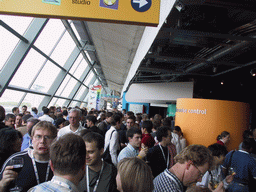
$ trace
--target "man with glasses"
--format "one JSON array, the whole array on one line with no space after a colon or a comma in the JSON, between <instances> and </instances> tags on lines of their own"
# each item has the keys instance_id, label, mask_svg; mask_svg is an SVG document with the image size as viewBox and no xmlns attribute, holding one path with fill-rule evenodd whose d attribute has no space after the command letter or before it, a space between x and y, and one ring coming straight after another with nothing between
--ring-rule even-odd
<instances>
[{"instance_id":1,"label":"man with glasses","mask_svg":"<svg viewBox=\"0 0 256 192\"><path fill-rule=\"evenodd\" d=\"M201 181L203 176L208 169L211 168L212 164L213 158L209 149L204 146L200 145L190 145L175 157L176 164L169 169L167 169L156 177L153 182L154 182L154 192L163 192L161 191L170 192L176 192L185 191L185 187L188 187L197 182Z\"/></svg>"},{"instance_id":2,"label":"man with glasses","mask_svg":"<svg viewBox=\"0 0 256 192\"><path fill-rule=\"evenodd\" d=\"M50 181L42 183L43 184L38 185L30 190L28 191L35 192L43 192L41 191L50 192L68 192L66 191L78 192L78 185L81 180L84 176L85 172L85 167L86 151L85 144L83 140L80 136L73 134L67 134L62 137L54 141L51 146L50 159L50 166L54 173L54 177Z\"/></svg>"},{"instance_id":3,"label":"man with glasses","mask_svg":"<svg viewBox=\"0 0 256 192\"><path fill-rule=\"evenodd\" d=\"M22 187L23 191L28 191L28 189L46 181L50 181L53 176L53 173L50 168L49 160L50 146L52 142L57 135L57 130L55 126L50 122L45 121L41 121L33 127L31 135L32 139L33 149L29 149L26 151L19 152L14 154L10 157L6 161L3 166L0 175L0 191L8 191L12 186L12 181L16 179L17 186ZM9 162L16 157L20 157L23 158L24 162L22 170L18 173L12 170L14 166L8 166Z\"/></svg>"},{"instance_id":4,"label":"man with glasses","mask_svg":"<svg viewBox=\"0 0 256 192\"><path fill-rule=\"evenodd\" d=\"M80 122L82 118L82 113L80 109L74 108L69 111L69 120L70 124L69 125L64 127L58 131L58 137L59 137L68 133L80 134L80 132L84 129L85 129L80 123Z\"/></svg>"}]
</instances>

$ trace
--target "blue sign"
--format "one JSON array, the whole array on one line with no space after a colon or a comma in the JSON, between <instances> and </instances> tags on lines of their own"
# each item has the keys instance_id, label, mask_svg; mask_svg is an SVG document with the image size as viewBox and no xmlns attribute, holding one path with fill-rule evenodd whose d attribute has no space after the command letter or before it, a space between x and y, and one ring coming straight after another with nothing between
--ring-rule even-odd
<instances>
[{"instance_id":1,"label":"blue sign","mask_svg":"<svg viewBox=\"0 0 256 192\"><path fill-rule=\"evenodd\" d=\"M152 4L152 0L131 0L131 4L134 10L135 10L139 12L144 12L150 9L150 8Z\"/></svg>"}]
</instances>

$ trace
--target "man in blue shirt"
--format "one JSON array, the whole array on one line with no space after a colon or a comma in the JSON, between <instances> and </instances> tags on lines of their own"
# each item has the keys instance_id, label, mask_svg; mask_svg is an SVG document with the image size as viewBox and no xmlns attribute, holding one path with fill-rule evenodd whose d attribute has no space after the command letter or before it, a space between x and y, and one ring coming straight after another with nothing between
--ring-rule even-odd
<instances>
[{"instance_id":1,"label":"man in blue shirt","mask_svg":"<svg viewBox=\"0 0 256 192\"><path fill-rule=\"evenodd\" d=\"M127 138L129 141L128 145L123 149L121 151L118 156L118 162L122 159L124 158L137 157L141 159L144 159L146 156L148 149L143 147L139 153L139 149L141 146L141 139L142 135L141 130L140 130L136 128L129 128L131 129L127 130Z\"/></svg>"},{"instance_id":2,"label":"man in blue shirt","mask_svg":"<svg viewBox=\"0 0 256 192\"><path fill-rule=\"evenodd\" d=\"M27 127L27 133L23 136L23 140L21 148L21 151L27 150L30 145L32 148L32 143L31 134L32 128L33 128L35 124L37 124L40 120L37 119L33 117L32 117L27 120L27 124L26 129Z\"/></svg>"},{"instance_id":3,"label":"man in blue shirt","mask_svg":"<svg viewBox=\"0 0 256 192\"><path fill-rule=\"evenodd\" d=\"M229 186L228 188L228 192L248 191L255 191L255 187L256 171L256 162L254 158L250 155L254 143L252 138L250 138L244 140L242 146L242 150L234 151L229 152L227 155L223 165L223 171L227 173L228 169L231 167L233 168L236 174L235 175L233 181Z\"/></svg>"}]
</instances>

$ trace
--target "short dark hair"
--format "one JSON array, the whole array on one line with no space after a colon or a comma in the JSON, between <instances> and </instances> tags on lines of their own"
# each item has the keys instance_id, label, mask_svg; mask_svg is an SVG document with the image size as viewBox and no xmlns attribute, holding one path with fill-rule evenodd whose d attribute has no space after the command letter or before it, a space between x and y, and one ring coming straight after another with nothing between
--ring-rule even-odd
<instances>
[{"instance_id":1,"label":"short dark hair","mask_svg":"<svg viewBox=\"0 0 256 192\"><path fill-rule=\"evenodd\" d=\"M150 133L152 132L153 125L152 121L148 120L147 120L143 121L141 128L142 126L142 128L146 128L147 132Z\"/></svg>"},{"instance_id":2,"label":"short dark hair","mask_svg":"<svg viewBox=\"0 0 256 192\"><path fill-rule=\"evenodd\" d=\"M68 115L68 111L67 110L63 110L63 112L62 112L64 116L67 116Z\"/></svg>"},{"instance_id":3,"label":"short dark hair","mask_svg":"<svg viewBox=\"0 0 256 192\"><path fill-rule=\"evenodd\" d=\"M223 155L223 156L227 156L226 155L228 152L225 146L215 143L216 144L213 144L209 146L208 147L208 148L212 153L213 156L215 156L219 157Z\"/></svg>"},{"instance_id":4,"label":"short dark hair","mask_svg":"<svg viewBox=\"0 0 256 192\"><path fill-rule=\"evenodd\" d=\"M32 107L31 109L32 111L37 113L38 111L36 107Z\"/></svg>"},{"instance_id":5,"label":"short dark hair","mask_svg":"<svg viewBox=\"0 0 256 192\"><path fill-rule=\"evenodd\" d=\"M106 117L112 117L113 115L113 113L111 112L107 112L106 115Z\"/></svg>"},{"instance_id":6,"label":"short dark hair","mask_svg":"<svg viewBox=\"0 0 256 192\"><path fill-rule=\"evenodd\" d=\"M127 111L126 114L128 116L134 116L134 112L132 111Z\"/></svg>"},{"instance_id":7,"label":"short dark hair","mask_svg":"<svg viewBox=\"0 0 256 192\"><path fill-rule=\"evenodd\" d=\"M167 126L163 126L158 128L156 133L157 139L160 143L161 142L163 137L167 137L168 135L168 131L171 131L171 128Z\"/></svg>"},{"instance_id":8,"label":"short dark hair","mask_svg":"<svg viewBox=\"0 0 256 192\"><path fill-rule=\"evenodd\" d=\"M13 152L11 148L14 147L9 143L14 143L17 139L21 139L22 140L23 138L21 132L15 129L7 127L8 128L4 128L0 129L0 152L7 152L5 153Z\"/></svg>"},{"instance_id":9,"label":"short dark hair","mask_svg":"<svg viewBox=\"0 0 256 192\"><path fill-rule=\"evenodd\" d=\"M15 119L16 117L14 114L10 113L8 113L5 117L5 121L8 121L10 118Z\"/></svg>"},{"instance_id":10,"label":"short dark hair","mask_svg":"<svg viewBox=\"0 0 256 192\"><path fill-rule=\"evenodd\" d=\"M24 114L20 113L15 116L17 117L18 116L23 117L23 115Z\"/></svg>"},{"instance_id":11,"label":"short dark hair","mask_svg":"<svg viewBox=\"0 0 256 192\"><path fill-rule=\"evenodd\" d=\"M26 107L28 106L24 105L23 104L22 109L23 107L28 108Z\"/></svg>"},{"instance_id":12,"label":"short dark hair","mask_svg":"<svg viewBox=\"0 0 256 192\"><path fill-rule=\"evenodd\" d=\"M101 134L94 132L89 132L83 136L82 137L85 142L89 142L90 143L95 142L97 146L98 149L100 150L104 148L104 138Z\"/></svg>"},{"instance_id":13,"label":"short dark hair","mask_svg":"<svg viewBox=\"0 0 256 192\"><path fill-rule=\"evenodd\" d=\"M87 117L86 115L86 120L93 122L94 126L97 121L97 118L96 117L92 115L88 115Z\"/></svg>"},{"instance_id":14,"label":"short dark hair","mask_svg":"<svg viewBox=\"0 0 256 192\"><path fill-rule=\"evenodd\" d=\"M55 126L58 128L60 127L58 126L66 121L63 117L59 117L61 118L57 118L55 122Z\"/></svg>"},{"instance_id":15,"label":"short dark hair","mask_svg":"<svg viewBox=\"0 0 256 192\"><path fill-rule=\"evenodd\" d=\"M153 128L157 130L160 126L161 128L161 121L153 121Z\"/></svg>"},{"instance_id":16,"label":"short dark hair","mask_svg":"<svg viewBox=\"0 0 256 192\"><path fill-rule=\"evenodd\" d=\"M79 135L80 135L83 139L85 135L91 132L94 132L90 129L85 129L81 130L81 131Z\"/></svg>"},{"instance_id":17,"label":"short dark hair","mask_svg":"<svg viewBox=\"0 0 256 192\"><path fill-rule=\"evenodd\" d=\"M180 127L179 126L175 126L174 129L175 130L179 132L182 132Z\"/></svg>"},{"instance_id":18,"label":"short dark hair","mask_svg":"<svg viewBox=\"0 0 256 192\"><path fill-rule=\"evenodd\" d=\"M52 162L55 173L56 172L62 175L66 175L68 174L72 175L76 175L79 170L85 165L86 151L86 149L85 144L83 140L80 136L71 133L69 134L65 134L64 136L60 137L53 142L50 148L50 158Z\"/></svg>"},{"instance_id":19,"label":"short dark hair","mask_svg":"<svg viewBox=\"0 0 256 192\"><path fill-rule=\"evenodd\" d=\"M168 118L164 118L163 120L163 124L162 122L163 126L165 126L171 127L171 120Z\"/></svg>"},{"instance_id":20,"label":"short dark hair","mask_svg":"<svg viewBox=\"0 0 256 192\"><path fill-rule=\"evenodd\" d=\"M134 122L135 124L136 117L134 116L128 116L127 120L130 119L132 119Z\"/></svg>"},{"instance_id":21,"label":"short dark hair","mask_svg":"<svg viewBox=\"0 0 256 192\"><path fill-rule=\"evenodd\" d=\"M4 107L0 105L0 122L4 120L5 118L5 111Z\"/></svg>"},{"instance_id":22,"label":"short dark hair","mask_svg":"<svg viewBox=\"0 0 256 192\"><path fill-rule=\"evenodd\" d=\"M43 111L44 114L48 114L50 110L48 109L50 108L44 108Z\"/></svg>"},{"instance_id":23,"label":"short dark hair","mask_svg":"<svg viewBox=\"0 0 256 192\"><path fill-rule=\"evenodd\" d=\"M229 135L230 135L230 133L226 131L224 131L219 135L217 136L217 140L219 140Z\"/></svg>"},{"instance_id":24,"label":"short dark hair","mask_svg":"<svg viewBox=\"0 0 256 192\"><path fill-rule=\"evenodd\" d=\"M13 107L12 110L13 114L17 109L20 109L17 107Z\"/></svg>"},{"instance_id":25,"label":"short dark hair","mask_svg":"<svg viewBox=\"0 0 256 192\"><path fill-rule=\"evenodd\" d=\"M253 133L249 130L245 130L243 133L243 139L246 139L250 137L251 136L253 136Z\"/></svg>"},{"instance_id":26,"label":"short dark hair","mask_svg":"<svg viewBox=\"0 0 256 192\"><path fill-rule=\"evenodd\" d=\"M14 145L16 141L20 139L22 141L23 138L21 132L18 131L18 130L11 128L2 128L4 129L0 129L0 162L4 162L7 158L17 151L14 151Z\"/></svg>"},{"instance_id":27,"label":"short dark hair","mask_svg":"<svg viewBox=\"0 0 256 192\"><path fill-rule=\"evenodd\" d=\"M121 116L119 114L115 114L115 116L114 114L111 122L111 125L115 126L117 122L121 122Z\"/></svg>"},{"instance_id":28,"label":"short dark hair","mask_svg":"<svg viewBox=\"0 0 256 192\"><path fill-rule=\"evenodd\" d=\"M22 119L26 124L27 122L27 120L32 117L34 116L30 114L26 114L28 115L24 115L22 118Z\"/></svg>"},{"instance_id":29,"label":"short dark hair","mask_svg":"<svg viewBox=\"0 0 256 192\"><path fill-rule=\"evenodd\" d=\"M142 135L142 134L141 130L137 128L131 127L128 131L127 129L126 136L128 141L128 137L133 138L133 137L135 134L139 134Z\"/></svg>"},{"instance_id":30,"label":"short dark hair","mask_svg":"<svg viewBox=\"0 0 256 192\"><path fill-rule=\"evenodd\" d=\"M243 139L242 145L242 149L248 150L249 151L252 147L253 149L253 147L255 144L255 140L252 138L248 138L244 140Z\"/></svg>"}]
</instances>

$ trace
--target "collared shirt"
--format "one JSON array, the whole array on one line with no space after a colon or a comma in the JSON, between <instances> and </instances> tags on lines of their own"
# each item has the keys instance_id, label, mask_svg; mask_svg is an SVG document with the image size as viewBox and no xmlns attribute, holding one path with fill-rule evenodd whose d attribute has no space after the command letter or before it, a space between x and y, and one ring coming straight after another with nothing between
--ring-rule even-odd
<instances>
[{"instance_id":1,"label":"collared shirt","mask_svg":"<svg viewBox=\"0 0 256 192\"><path fill-rule=\"evenodd\" d=\"M181 181L172 173L167 169L166 170L157 176L153 181L154 187L154 191L152 192L182 192L183 190L183 185Z\"/></svg>"},{"instance_id":2,"label":"collared shirt","mask_svg":"<svg viewBox=\"0 0 256 192\"><path fill-rule=\"evenodd\" d=\"M52 123L53 124L54 123L54 119L52 118L48 115L45 114L37 119L41 120L39 121L47 121Z\"/></svg>"},{"instance_id":3,"label":"collared shirt","mask_svg":"<svg viewBox=\"0 0 256 192\"><path fill-rule=\"evenodd\" d=\"M21 151L23 151L29 147L29 144L31 139L28 133L26 133L23 137L23 143L22 141Z\"/></svg>"},{"instance_id":4,"label":"collared shirt","mask_svg":"<svg viewBox=\"0 0 256 192\"><path fill-rule=\"evenodd\" d=\"M64 178L58 176L54 176L51 181L45 182L41 184L36 186L29 190L29 192L38 192L42 191L59 192L79 192L79 191L75 185L70 181Z\"/></svg>"},{"instance_id":5,"label":"collared shirt","mask_svg":"<svg viewBox=\"0 0 256 192\"><path fill-rule=\"evenodd\" d=\"M78 128L75 132L70 129L70 125L64 127L58 131L58 135L57 136L59 137L64 135L68 133L73 133L79 135L82 130L85 129L87 129L79 124L79 127Z\"/></svg>"},{"instance_id":6,"label":"collared shirt","mask_svg":"<svg viewBox=\"0 0 256 192\"><path fill-rule=\"evenodd\" d=\"M116 129L114 128L116 127L111 126L111 128L106 132L105 139L104 152L108 146L109 144L109 149L111 157L112 162L116 167L117 165L117 161L118 151L120 150L119 135ZM112 137L111 137L111 133L113 132ZM110 140L110 136L111 138Z\"/></svg>"},{"instance_id":7,"label":"collared shirt","mask_svg":"<svg viewBox=\"0 0 256 192\"><path fill-rule=\"evenodd\" d=\"M122 149L118 156L118 162L122 159L132 157L137 157L139 153L139 150L134 148L131 144L129 144L123 149Z\"/></svg>"}]
</instances>

